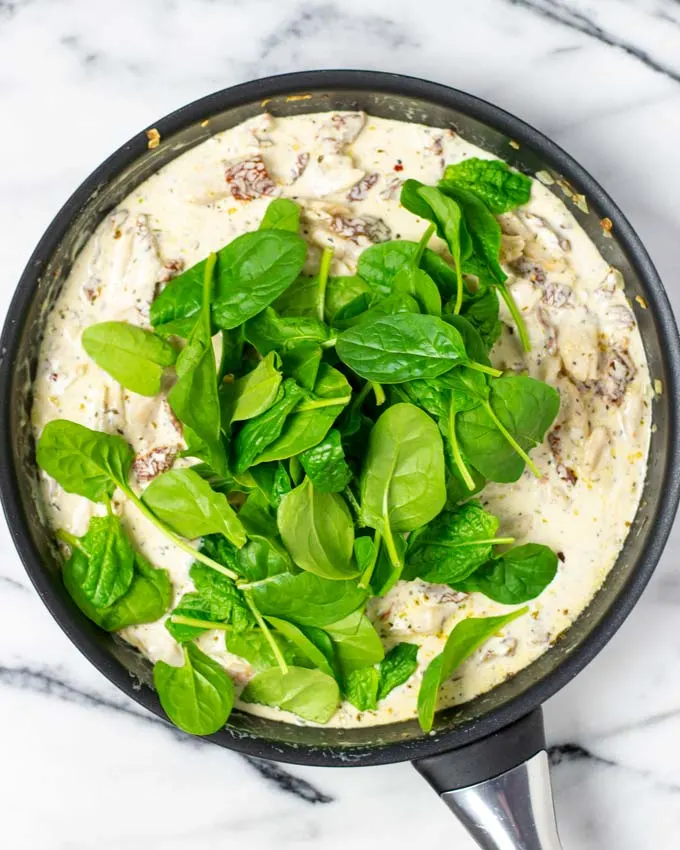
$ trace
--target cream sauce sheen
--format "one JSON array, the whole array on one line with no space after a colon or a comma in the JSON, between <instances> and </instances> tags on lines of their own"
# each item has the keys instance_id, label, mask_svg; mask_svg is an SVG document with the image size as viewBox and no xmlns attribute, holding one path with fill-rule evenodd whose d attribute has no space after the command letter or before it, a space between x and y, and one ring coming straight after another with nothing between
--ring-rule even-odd
<instances>
[{"instance_id":1,"label":"cream sauce sheen","mask_svg":"<svg viewBox=\"0 0 680 850\"><path fill-rule=\"evenodd\" d=\"M154 449L181 449L185 444L164 395L151 399L126 391L88 358L81 346L81 331L98 321L119 320L149 327L149 305L164 282L244 232L256 229L272 196L291 196L303 207L303 234L310 245L308 271L315 271L323 245L335 247L332 274L353 273L359 253L372 242L389 238L419 239L427 224L399 206L399 187L408 176L431 184L440 178L445 165L471 157L494 158L451 131L352 113L323 113L281 118L262 115L216 135L168 164L129 195L98 229L78 257L47 322L34 389L33 424L37 438L47 422L60 416L103 431L122 434L143 459ZM532 456L543 475L537 480L528 470L515 485L488 485L479 498L500 518L499 535L550 545L561 557L557 577L522 617L514 621L464 663L442 689L440 706L461 703L494 687L538 658L586 607L613 566L635 514L645 476L653 395L642 343L620 274L608 266L560 197L543 184L550 178L534 179L530 203L500 218L503 234L502 259L514 297L523 312L533 349L524 356L502 304L503 335L491 355L496 367L526 372L559 388L562 401L556 427ZM511 609L475 593L466 596L444 586L402 581L383 598L371 600L368 611L387 648L404 640L420 644L418 671L370 712L360 712L347 702L338 709L329 726L382 724L413 717L422 673L460 619L504 614ZM188 572L192 559L166 539L118 493L115 504L133 541L150 562L169 571L177 600L193 588ZM50 525L81 536L100 507L65 491L43 473L42 493ZM120 635L151 660L181 664L181 652L162 621L124 629ZM223 633L208 632L198 645L223 665L239 686L254 674L248 662L226 651ZM248 703L244 710L298 724L305 722L284 711ZM434 238L431 247L443 252L445 244Z\"/></svg>"}]
</instances>

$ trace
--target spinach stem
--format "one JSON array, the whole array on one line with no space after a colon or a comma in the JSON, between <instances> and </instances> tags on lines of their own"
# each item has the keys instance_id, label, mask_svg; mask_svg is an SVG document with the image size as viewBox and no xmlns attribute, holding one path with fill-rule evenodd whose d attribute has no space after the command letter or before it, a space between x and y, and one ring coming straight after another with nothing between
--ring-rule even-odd
<instances>
[{"instance_id":1,"label":"spinach stem","mask_svg":"<svg viewBox=\"0 0 680 850\"><path fill-rule=\"evenodd\" d=\"M515 538L509 537L504 538L498 538L478 539L449 544L444 542L443 543L437 542L437 545L452 549L486 544L497 545L511 544L515 542ZM423 539L427 542L426 538Z\"/></svg>"},{"instance_id":2,"label":"spinach stem","mask_svg":"<svg viewBox=\"0 0 680 850\"><path fill-rule=\"evenodd\" d=\"M68 545L73 549L78 549L83 551L78 538L63 529L56 530L56 537L60 540Z\"/></svg>"},{"instance_id":3,"label":"spinach stem","mask_svg":"<svg viewBox=\"0 0 680 850\"><path fill-rule=\"evenodd\" d=\"M460 268L460 264L456 262L455 267L457 281L456 298L454 306L454 314L458 315L462 307L463 291L464 288L463 283L462 274Z\"/></svg>"},{"instance_id":4,"label":"spinach stem","mask_svg":"<svg viewBox=\"0 0 680 850\"><path fill-rule=\"evenodd\" d=\"M388 554L393 565L397 570L401 571L403 565L398 553L388 518L384 516L384 524L383 537L387 550Z\"/></svg>"},{"instance_id":5,"label":"spinach stem","mask_svg":"<svg viewBox=\"0 0 680 850\"><path fill-rule=\"evenodd\" d=\"M212 336L210 304L211 300L214 272L217 260L217 254L213 252L207 256L205 263L203 283L201 319L203 322L208 339Z\"/></svg>"},{"instance_id":6,"label":"spinach stem","mask_svg":"<svg viewBox=\"0 0 680 850\"><path fill-rule=\"evenodd\" d=\"M126 497L133 503L144 516L148 519L177 546L207 566L235 581L239 578L238 574L200 552L184 539L180 537L173 532L162 523L140 498L126 485L122 485L120 481L118 483Z\"/></svg>"},{"instance_id":7,"label":"spinach stem","mask_svg":"<svg viewBox=\"0 0 680 850\"><path fill-rule=\"evenodd\" d=\"M333 257L334 252L332 248L327 247L323 249L318 276L319 287L318 298L318 317L320 321L324 322L325 301L325 297L331 262Z\"/></svg>"},{"instance_id":8,"label":"spinach stem","mask_svg":"<svg viewBox=\"0 0 680 850\"><path fill-rule=\"evenodd\" d=\"M486 365L479 363L475 361L469 361L464 364L474 370L482 373L487 374L493 377L499 377L503 375L502 371Z\"/></svg>"},{"instance_id":9,"label":"spinach stem","mask_svg":"<svg viewBox=\"0 0 680 850\"><path fill-rule=\"evenodd\" d=\"M425 231L419 241L417 250L414 259L414 267L418 268L422 259L425 250L435 230L435 224L431 223Z\"/></svg>"},{"instance_id":10,"label":"spinach stem","mask_svg":"<svg viewBox=\"0 0 680 850\"><path fill-rule=\"evenodd\" d=\"M473 491L475 488L475 483L466 465L462 456L455 431L455 417L456 413L453 402L453 393L450 394L448 417L448 437L451 445L454 461L459 472L468 490Z\"/></svg>"},{"instance_id":11,"label":"spinach stem","mask_svg":"<svg viewBox=\"0 0 680 850\"><path fill-rule=\"evenodd\" d=\"M169 619L173 623L180 625L191 626L206 629L213 629L225 631L229 631L233 629L230 625L223 623L203 620L196 618L189 617L181 615L172 614Z\"/></svg>"},{"instance_id":12,"label":"spinach stem","mask_svg":"<svg viewBox=\"0 0 680 850\"><path fill-rule=\"evenodd\" d=\"M325 399L313 399L299 403L295 408L295 412L298 412L339 405L346 405L351 400L351 396L346 396L342 397L338 397Z\"/></svg>"},{"instance_id":13,"label":"spinach stem","mask_svg":"<svg viewBox=\"0 0 680 850\"><path fill-rule=\"evenodd\" d=\"M377 562L382 540L382 536L380 531L376 528L373 539L374 549L371 561L367 566L363 573L357 587L364 588L368 588Z\"/></svg>"},{"instance_id":14,"label":"spinach stem","mask_svg":"<svg viewBox=\"0 0 680 850\"><path fill-rule=\"evenodd\" d=\"M349 486L346 486L344 490L344 494L346 498L354 512L355 512L358 524L363 525L362 520L362 515L361 508L357 500Z\"/></svg>"},{"instance_id":15,"label":"spinach stem","mask_svg":"<svg viewBox=\"0 0 680 850\"><path fill-rule=\"evenodd\" d=\"M264 635L270 646L279 667L284 675L288 673L288 666L281 652L280 648L271 632L269 627L252 600L250 593L244 591L244 597L256 621L262 630Z\"/></svg>"},{"instance_id":16,"label":"spinach stem","mask_svg":"<svg viewBox=\"0 0 680 850\"><path fill-rule=\"evenodd\" d=\"M373 391L375 395L376 405L380 406L385 403L386 398L384 390L380 383L371 381L370 384Z\"/></svg>"},{"instance_id":17,"label":"spinach stem","mask_svg":"<svg viewBox=\"0 0 680 850\"><path fill-rule=\"evenodd\" d=\"M483 405L487 413L506 440L518 455L524 460L531 471L537 478L541 478L541 473L528 455L517 442L496 415L488 401L484 401Z\"/></svg>"},{"instance_id":18,"label":"spinach stem","mask_svg":"<svg viewBox=\"0 0 680 850\"><path fill-rule=\"evenodd\" d=\"M522 347L525 352L529 352L531 347L525 323L518 307L509 289L504 285L499 284L497 287L511 314L516 325Z\"/></svg>"}]
</instances>

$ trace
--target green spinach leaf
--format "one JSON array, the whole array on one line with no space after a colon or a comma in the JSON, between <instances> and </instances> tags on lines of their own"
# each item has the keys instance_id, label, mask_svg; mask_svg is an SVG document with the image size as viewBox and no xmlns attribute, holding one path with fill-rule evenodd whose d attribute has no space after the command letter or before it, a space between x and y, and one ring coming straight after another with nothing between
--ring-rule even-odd
<instances>
[{"instance_id":1,"label":"green spinach leaf","mask_svg":"<svg viewBox=\"0 0 680 850\"><path fill-rule=\"evenodd\" d=\"M342 492L352 478L352 472L345 459L339 431L331 429L323 440L315 446L307 450L300 455L300 461L316 492L325 493L337 493Z\"/></svg>"},{"instance_id":2,"label":"green spinach leaf","mask_svg":"<svg viewBox=\"0 0 680 850\"><path fill-rule=\"evenodd\" d=\"M341 620L325 627L325 631L329 634L333 643L337 660L343 676L347 676L353 670L375 664L381 661L385 655L382 643L376 631L368 617L359 609Z\"/></svg>"},{"instance_id":3,"label":"green spinach leaf","mask_svg":"<svg viewBox=\"0 0 680 850\"><path fill-rule=\"evenodd\" d=\"M357 574L356 566L352 561L354 530L352 518L344 500L338 494L319 492L313 486L309 478L305 478L302 484L284 496L279 507L277 517L278 528L285 545L293 560L302 569L328 579L347 579Z\"/></svg>"},{"instance_id":4,"label":"green spinach leaf","mask_svg":"<svg viewBox=\"0 0 680 850\"><path fill-rule=\"evenodd\" d=\"M407 681L417 669L417 656L419 648L417 644L403 643L398 643L385 656L379 666L379 681L377 693L377 699L382 700L393 690Z\"/></svg>"},{"instance_id":5,"label":"green spinach leaf","mask_svg":"<svg viewBox=\"0 0 680 850\"><path fill-rule=\"evenodd\" d=\"M498 160L489 160L472 157L446 167L444 174L444 180L449 183L453 183L477 195L496 216L529 202L531 193L531 178L519 172L511 170L505 162Z\"/></svg>"},{"instance_id":6,"label":"green spinach leaf","mask_svg":"<svg viewBox=\"0 0 680 850\"><path fill-rule=\"evenodd\" d=\"M331 677L335 677L334 672L326 656L309 638L299 627L292 623L276 617L268 616L266 619L280 634L296 647L297 650L314 666Z\"/></svg>"},{"instance_id":7,"label":"green spinach leaf","mask_svg":"<svg viewBox=\"0 0 680 850\"><path fill-rule=\"evenodd\" d=\"M142 495L142 500L160 520L178 534L191 539L214 533L221 533L237 547L243 546L246 541L246 534L240 520L228 503L226 496L213 490L210 485L190 468L170 470L158 476L147 486Z\"/></svg>"},{"instance_id":8,"label":"green spinach leaf","mask_svg":"<svg viewBox=\"0 0 680 850\"><path fill-rule=\"evenodd\" d=\"M47 423L37 444L36 457L38 465L67 492L77 494L96 502L102 502L112 497L116 486L127 486L130 467L134 458L133 450L124 439L116 435L108 435L67 420L57 419Z\"/></svg>"},{"instance_id":9,"label":"green spinach leaf","mask_svg":"<svg viewBox=\"0 0 680 850\"><path fill-rule=\"evenodd\" d=\"M272 351L283 352L295 348L304 343L324 344L332 337L329 327L323 322L312 316L300 316L280 317L271 306L246 323L245 328L246 339L253 345L262 357Z\"/></svg>"},{"instance_id":10,"label":"green spinach leaf","mask_svg":"<svg viewBox=\"0 0 680 850\"><path fill-rule=\"evenodd\" d=\"M530 543L510 550L484 564L461 583L456 583L456 588L468 592L480 592L493 600L503 604L517 604L531 600L540 595L553 580L557 572L558 562L557 555L548 547L540 544Z\"/></svg>"},{"instance_id":11,"label":"green spinach leaf","mask_svg":"<svg viewBox=\"0 0 680 850\"><path fill-rule=\"evenodd\" d=\"M278 355L274 352L270 352L258 364L253 371L233 382L223 384L220 394L221 399L222 421L223 428L232 422L241 421L251 419L267 410L273 403L276 398L282 378L281 374L277 367Z\"/></svg>"},{"instance_id":12,"label":"green spinach leaf","mask_svg":"<svg viewBox=\"0 0 680 850\"><path fill-rule=\"evenodd\" d=\"M160 661L153 666L154 684L164 711L172 722L181 729L191 734L208 735L216 732L224 726L232 710L234 699L233 683L224 669L215 661L203 653L194 645L190 643L183 646L184 664L179 668Z\"/></svg>"},{"instance_id":13,"label":"green spinach leaf","mask_svg":"<svg viewBox=\"0 0 680 850\"><path fill-rule=\"evenodd\" d=\"M272 668L256 675L248 684L241 695L241 700L247 703L257 703L277 707L295 714L305 719L319 723L327 723L339 706L340 695L337 683L332 677L318 670L290 666L286 674L277 668Z\"/></svg>"},{"instance_id":14,"label":"green spinach leaf","mask_svg":"<svg viewBox=\"0 0 680 850\"><path fill-rule=\"evenodd\" d=\"M104 370L127 389L145 396L154 396L160 392L163 373L165 368L173 365L178 357L176 351L168 342L151 332L124 322L104 322L87 327L82 333L82 345L88 355Z\"/></svg>"},{"instance_id":15,"label":"green spinach leaf","mask_svg":"<svg viewBox=\"0 0 680 850\"><path fill-rule=\"evenodd\" d=\"M259 230L274 229L286 230L296 234L299 232L300 217L300 206L291 200L286 198L277 198L270 202L260 223Z\"/></svg>"},{"instance_id":16,"label":"green spinach leaf","mask_svg":"<svg viewBox=\"0 0 680 850\"><path fill-rule=\"evenodd\" d=\"M433 725L437 699L441 685L449 678L460 664L487 640L516 618L526 613L528 609L522 608L504 616L485 618L468 618L458 623L450 633L442 652L431 661L423 676L418 696L418 717L421 728L426 732L431 731Z\"/></svg>"},{"instance_id":17,"label":"green spinach leaf","mask_svg":"<svg viewBox=\"0 0 680 850\"><path fill-rule=\"evenodd\" d=\"M348 580L344 581L328 580L308 572L294 574L286 573L252 584L249 589L254 603L260 612L266 616L276 616L293 622L303 627L312 626L323 628L345 617L361 606L368 596L368 592L358 587L355 581Z\"/></svg>"}]
</instances>

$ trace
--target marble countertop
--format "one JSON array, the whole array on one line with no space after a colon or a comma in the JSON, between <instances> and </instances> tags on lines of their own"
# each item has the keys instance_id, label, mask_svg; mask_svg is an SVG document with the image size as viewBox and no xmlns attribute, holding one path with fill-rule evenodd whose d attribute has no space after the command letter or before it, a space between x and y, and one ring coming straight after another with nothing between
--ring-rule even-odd
<instances>
[{"instance_id":1,"label":"marble countertop","mask_svg":"<svg viewBox=\"0 0 680 850\"><path fill-rule=\"evenodd\" d=\"M213 90L266 74L320 67L362 67L406 73L450 84L491 100L536 125L572 153L606 187L632 220L655 260L676 307L680 308L680 267L677 250L680 207L680 0L433 0L240 0L118 0L114 5L81 0L0 0L0 317L4 315L16 281L36 241L64 199L109 152L160 115ZM254 762L178 734L120 694L69 644L30 586L3 524L0 520L0 814L3 850L197 850L202 847L305 848L449 846L467 850L474 844L409 765L349 770L286 768ZM680 525L640 605L603 653L546 706L557 813L565 850L670 850L677 847L680 829L680 589Z\"/></svg>"}]
</instances>

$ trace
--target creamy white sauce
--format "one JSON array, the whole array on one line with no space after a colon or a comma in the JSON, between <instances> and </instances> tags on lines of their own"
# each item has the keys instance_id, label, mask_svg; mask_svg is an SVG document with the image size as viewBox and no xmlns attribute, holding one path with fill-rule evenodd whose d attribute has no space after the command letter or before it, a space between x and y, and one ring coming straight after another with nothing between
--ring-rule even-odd
<instances>
[{"instance_id":1,"label":"creamy white sauce","mask_svg":"<svg viewBox=\"0 0 680 850\"><path fill-rule=\"evenodd\" d=\"M102 225L80 254L47 323L35 386L33 421L36 437L49 420L64 417L104 431L123 434L139 455L156 447L181 448L184 444L164 398L148 399L124 390L86 356L79 341L84 327L106 320L123 320L148 327L148 309L158 287L181 267L188 267L242 233L256 229L272 196L294 197L304 209L304 234L310 244L308 267L314 271L323 245L334 245L333 274L353 273L359 253L376 238L419 239L426 224L399 206L399 182L411 176L429 184L440 178L445 163L490 155L450 131L349 113L326 113L274 119L265 114L217 135L170 163L136 189ZM583 611L612 567L635 514L644 480L650 431L652 391L641 340L619 273L610 269L560 198L535 179L529 205L501 218L504 237L503 258L513 293L523 312L532 343L531 354L523 355L503 308L504 333L491 358L503 369L523 370L559 388L562 400L557 429L532 455L543 476L538 480L527 471L515 485L489 485L480 497L500 519L500 535L547 544L561 554L558 576L540 597L529 604L530 613L510 624L469 659L443 688L441 705L460 703L490 689L537 658ZM382 701L377 711L360 713L348 703L341 707L328 725L348 726L385 723L414 716L421 674L457 622L468 616L491 616L511 610L478 594L458 595L446 586L401 582L384 598L372 600L368 610L388 648L403 640L420 644L417 674ZM173 545L119 495L116 505L135 544L152 563L169 571L177 598L194 588L188 576L191 558ZM98 507L84 498L65 493L54 481L43 475L43 493L50 524L81 536ZM122 636L151 659L180 663L180 651L162 622L124 629ZM199 640L200 647L221 662L238 684L252 676L250 664L226 651L223 633L210 632ZM278 710L249 704L245 710L295 723L304 721ZM247 173L232 164L260 154L267 173L251 163ZM233 197L261 190L271 194L250 199Z\"/></svg>"}]
</instances>

